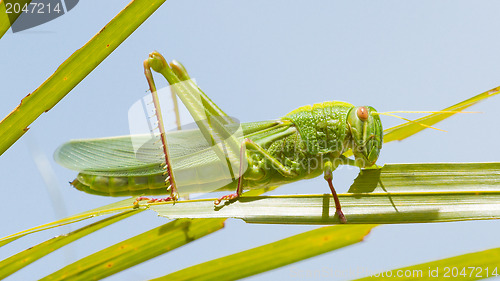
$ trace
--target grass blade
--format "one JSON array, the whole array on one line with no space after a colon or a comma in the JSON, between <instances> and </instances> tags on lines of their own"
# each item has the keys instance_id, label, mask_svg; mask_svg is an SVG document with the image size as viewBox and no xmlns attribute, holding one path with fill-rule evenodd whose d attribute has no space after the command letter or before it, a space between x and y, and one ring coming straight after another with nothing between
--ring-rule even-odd
<instances>
[{"instance_id":1,"label":"grass blade","mask_svg":"<svg viewBox=\"0 0 500 281\"><path fill-rule=\"evenodd\" d=\"M268 244L245 251L196 265L153 280L157 281L164 280L234 280L246 277L270 270L312 257L362 241L363 239L375 225L363 225L349 226L343 225L341 226L332 226L324 227L293 236Z\"/></svg>"},{"instance_id":2,"label":"grass blade","mask_svg":"<svg viewBox=\"0 0 500 281\"><path fill-rule=\"evenodd\" d=\"M380 169L364 170L357 178L347 194L338 194L349 223L401 223L434 222L486 219L498 219L500 215L500 163L441 163L439 164L389 164ZM152 204L149 206L160 215L169 218L239 218L248 222L259 223L328 224L338 223L335 213L335 206L330 194L322 195L254 196L244 196L230 204L215 208L212 199L181 201L174 205L169 202Z\"/></svg>"},{"instance_id":3,"label":"grass blade","mask_svg":"<svg viewBox=\"0 0 500 281\"><path fill-rule=\"evenodd\" d=\"M27 249L0 262L0 280L19 270L35 261L52 252L72 242L96 231L109 225L138 213L134 211L127 211L99 221L71 232L65 235L58 236L35 246Z\"/></svg>"},{"instance_id":4,"label":"grass blade","mask_svg":"<svg viewBox=\"0 0 500 281\"><path fill-rule=\"evenodd\" d=\"M0 247L5 245L26 235L34 233L40 231L57 227L73 223L103 215L111 214L131 210L139 211L142 209L134 209L133 204L135 200L134 198L131 198L107 205L94 209L75 215L59 220L49 223L25 230L18 233L13 234L0 239Z\"/></svg>"},{"instance_id":5,"label":"grass blade","mask_svg":"<svg viewBox=\"0 0 500 281\"><path fill-rule=\"evenodd\" d=\"M0 140L0 155L4 153L8 148L28 130L28 126L44 112L48 111L56 104L67 94L95 68L153 13L166 0L158 0L154 1L146 0L133 0L112 20L102 29L88 42L74 53L63 63L58 68L47 80L32 93L25 97L21 102L8 116L4 118L0 124L0 134L2 137Z\"/></svg>"},{"instance_id":6,"label":"grass blade","mask_svg":"<svg viewBox=\"0 0 500 281\"><path fill-rule=\"evenodd\" d=\"M488 250L466 254L449 258L392 270L355 280L420 280L437 280L441 279L464 280L477 280L494 277L497 278L500 274L498 267L500 263L500 247ZM408 277L397 277L398 275L407 274Z\"/></svg>"},{"instance_id":7,"label":"grass blade","mask_svg":"<svg viewBox=\"0 0 500 281\"><path fill-rule=\"evenodd\" d=\"M427 125L431 126L455 114L456 113L433 113L417 119L412 122L407 122L400 125L389 128L384 130L383 142L386 143L396 140L402 140L411 136L427 128L423 126L416 124L418 123ZM446 108L442 111L458 111L463 110L481 101L500 93L500 86L480 94L456 104ZM353 156L352 150L348 150L342 155L349 157Z\"/></svg>"},{"instance_id":8,"label":"grass blade","mask_svg":"<svg viewBox=\"0 0 500 281\"><path fill-rule=\"evenodd\" d=\"M59 220L23 231L5 237L0 239L0 247L9 243L26 235L45 230L69 224L96 217L97 216L106 215L114 213L121 212L129 210L134 210L139 211L144 210L147 206L142 206L139 208L134 208L133 202L135 202L135 198L129 198L124 200L110 204L75 215ZM273 190L279 186L273 186L271 187L266 187L252 190L247 193L249 195L256 196L269 191Z\"/></svg>"},{"instance_id":9,"label":"grass blade","mask_svg":"<svg viewBox=\"0 0 500 281\"><path fill-rule=\"evenodd\" d=\"M15 12L16 9L10 9L11 13L7 14L6 7L6 1L2 0L0 0L0 40L3 36L11 26L12 23L15 22L22 12L22 9L18 11L18 13ZM20 7L24 7L24 5L28 4L32 1L30 0L19 0L15 1L9 1L7 2L19 4Z\"/></svg>"},{"instance_id":10,"label":"grass blade","mask_svg":"<svg viewBox=\"0 0 500 281\"><path fill-rule=\"evenodd\" d=\"M404 139L421 131L426 128L413 122L408 122L397 126L384 130L384 143L390 142L396 140L400 140ZM498 94L500 91L500 86L480 94L461 102L446 108L442 111L460 111L465 109L483 100ZM415 120L413 121L430 126L431 126L455 114L456 113L434 113Z\"/></svg>"},{"instance_id":11,"label":"grass blade","mask_svg":"<svg viewBox=\"0 0 500 281\"><path fill-rule=\"evenodd\" d=\"M171 222L116 244L84 258L40 280L98 280L128 268L186 244L220 229L224 227L224 219L213 219L193 220L184 219Z\"/></svg>"}]
</instances>

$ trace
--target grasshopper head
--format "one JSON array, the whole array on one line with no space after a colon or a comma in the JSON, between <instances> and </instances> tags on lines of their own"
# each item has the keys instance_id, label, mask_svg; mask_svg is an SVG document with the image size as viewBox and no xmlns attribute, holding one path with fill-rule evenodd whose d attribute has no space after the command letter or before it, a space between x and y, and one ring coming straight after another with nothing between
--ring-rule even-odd
<instances>
[{"instance_id":1,"label":"grasshopper head","mask_svg":"<svg viewBox=\"0 0 500 281\"><path fill-rule=\"evenodd\" d=\"M383 138L383 131L381 122L379 116L374 108L369 106L361 106L359 107L354 107L349 111L347 121L352 138L351 148L355 157L357 165L361 167L373 166L378 158L382 146Z\"/></svg>"}]
</instances>

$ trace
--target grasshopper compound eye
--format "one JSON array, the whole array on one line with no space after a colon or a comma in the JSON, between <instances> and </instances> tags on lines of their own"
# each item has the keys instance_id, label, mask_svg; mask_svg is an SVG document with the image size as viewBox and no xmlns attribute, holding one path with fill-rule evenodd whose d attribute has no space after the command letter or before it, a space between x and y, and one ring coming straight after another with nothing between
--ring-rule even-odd
<instances>
[{"instance_id":1,"label":"grasshopper compound eye","mask_svg":"<svg viewBox=\"0 0 500 281\"><path fill-rule=\"evenodd\" d=\"M366 107L362 106L358 108L356 114L357 112L357 116L361 121L365 121L368 120L368 111Z\"/></svg>"}]
</instances>

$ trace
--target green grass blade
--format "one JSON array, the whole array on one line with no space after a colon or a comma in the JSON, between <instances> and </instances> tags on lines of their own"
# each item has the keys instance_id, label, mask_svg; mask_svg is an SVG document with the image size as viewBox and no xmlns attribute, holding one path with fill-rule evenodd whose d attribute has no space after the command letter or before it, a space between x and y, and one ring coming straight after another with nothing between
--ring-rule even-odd
<instances>
[{"instance_id":1,"label":"green grass blade","mask_svg":"<svg viewBox=\"0 0 500 281\"><path fill-rule=\"evenodd\" d=\"M428 222L498 218L500 211L496 200L500 197L500 163L440 163L438 164L387 164L381 169L365 170L355 181L347 194L340 194L344 212L348 215L349 223L391 223ZM335 223L332 198L328 195L318 195L270 196L243 196L238 202L214 210L213 199L179 201L173 207L171 203L143 204L141 208L150 207L164 216L171 218L225 218L232 217L244 219L249 222L278 223L316 223L330 224ZM0 239L0 247L27 234L99 216L133 209L134 197L95 209L57 221L23 231Z\"/></svg>"},{"instance_id":2,"label":"green grass blade","mask_svg":"<svg viewBox=\"0 0 500 281\"><path fill-rule=\"evenodd\" d=\"M74 53L63 63L58 68L47 80L32 93L24 98L21 102L8 116L4 118L0 124L0 156L4 152L27 131L29 125L44 112L48 111L95 68L153 13L166 0L134 0L101 30L88 42Z\"/></svg>"},{"instance_id":3,"label":"green grass blade","mask_svg":"<svg viewBox=\"0 0 500 281\"><path fill-rule=\"evenodd\" d=\"M415 123L416 122L427 125L431 126L455 114L456 113L433 113L435 114L430 114L415 120L412 122L407 122L400 125L389 128L384 130L383 142L386 143L396 140L402 140L411 136L427 128L423 126L419 125ZM442 111L458 111L463 110L481 101L500 93L500 86L480 94L456 104L446 108ZM353 154L351 150L349 150L342 155L350 158Z\"/></svg>"},{"instance_id":4,"label":"green grass blade","mask_svg":"<svg viewBox=\"0 0 500 281\"><path fill-rule=\"evenodd\" d=\"M84 258L40 280L98 280L128 268L186 244L220 229L224 227L224 219L213 219L193 220L184 219L171 222L114 245Z\"/></svg>"},{"instance_id":5,"label":"green grass blade","mask_svg":"<svg viewBox=\"0 0 500 281\"><path fill-rule=\"evenodd\" d=\"M131 210L139 211L144 210L147 206L142 206L139 208L135 209L133 204L136 198L129 198L124 200L110 204L75 215L70 216L66 218L49 223L22 231L18 233L13 234L0 239L0 247L29 234L73 223L92 218L103 215L105 215ZM256 196L275 189L279 186L273 186L271 187L266 187L248 191L248 195Z\"/></svg>"},{"instance_id":6,"label":"green grass blade","mask_svg":"<svg viewBox=\"0 0 500 281\"><path fill-rule=\"evenodd\" d=\"M6 11L6 1L2 0L0 0L0 38L4 37L3 36L11 26L11 22L12 24L19 16L22 12L22 8L18 13L11 13L7 14ZM19 3L20 7L24 7L24 5L28 4L32 1L30 0L19 0L15 1L10 1L8 2L15 3Z\"/></svg>"},{"instance_id":7,"label":"green grass blade","mask_svg":"<svg viewBox=\"0 0 500 281\"><path fill-rule=\"evenodd\" d=\"M466 254L449 258L392 270L356 280L433 280L445 279L460 280L477 280L494 277L498 278L500 273L498 268L500 264L500 247L488 250ZM406 272L407 277L398 277L398 273L403 276Z\"/></svg>"},{"instance_id":8,"label":"green grass blade","mask_svg":"<svg viewBox=\"0 0 500 281\"><path fill-rule=\"evenodd\" d=\"M412 122L408 122L403 124L384 130L384 143L390 142L396 140L400 140L404 139L421 131L426 128L422 126ZM446 108L442 111L460 111L465 109L481 101L498 94L500 91L500 87L497 87L490 90L480 94L456 104ZM456 113L434 113L415 120L416 122L427 125L431 126L455 114Z\"/></svg>"},{"instance_id":9,"label":"green grass blade","mask_svg":"<svg viewBox=\"0 0 500 281\"><path fill-rule=\"evenodd\" d=\"M21 252L6 259L0 262L0 279L4 278L37 260L50 253L72 242L96 231L109 225L138 213L135 211L127 211L99 221L71 232L65 235L58 236Z\"/></svg>"},{"instance_id":10,"label":"green grass blade","mask_svg":"<svg viewBox=\"0 0 500 281\"><path fill-rule=\"evenodd\" d=\"M270 270L312 257L337 249L362 241L363 239L375 225L366 225L344 226L332 226L324 227L293 236L268 244L245 251L196 265L153 280L158 281L165 280L234 280L246 277Z\"/></svg>"},{"instance_id":11,"label":"green grass blade","mask_svg":"<svg viewBox=\"0 0 500 281\"><path fill-rule=\"evenodd\" d=\"M437 222L484 219L498 219L500 215L500 163L442 163L438 164L389 164L380 169L364 170L357 178L351 187L350 193L339 195L342 206L349 223L408 223ZM150 204L150 208L168 218L239 218L249 222L258 223L331 224L338 223L335 213L335 206L330 194L318 195L260 196L244 196L230 204L215 208L211 199L180 201L175 204L167 203Z\"/></svg>"},{"instance_id":12,"label":"green grass blade","mask_svg":"<svg viewBox=\"0 0 500 281\"><path fill-rule=\"evenodd\" d=\"M73 223L103 215L111 214L125 211L132 210L140 211L142 209L134 209L133 204L135 200L134 198L130 198L121 201L104 206L94 209L75 215L59 220L49 223L25 230L18 233L13 234L0 239L0 247L5 245L26 235L31 234L36 232L53 228Z\"/></svg>"}]
</instances>

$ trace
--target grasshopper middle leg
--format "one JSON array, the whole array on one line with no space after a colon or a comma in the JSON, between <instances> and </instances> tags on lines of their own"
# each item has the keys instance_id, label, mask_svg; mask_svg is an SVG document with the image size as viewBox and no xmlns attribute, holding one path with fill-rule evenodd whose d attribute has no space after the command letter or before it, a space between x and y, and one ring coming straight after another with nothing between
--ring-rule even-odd
<instances>
[{"instance_id":1,"label":"grasshopper middle leg","mask_svg":"<svg viewBox=\"0 0 500 281\"><path fill-rule=\"evenodd\" d=\"M278 170L278 172L284 176L292 176L296 174L281 163L267 151L257 144L250 139L246 138L242 143L240 151L240 164L239 175L236 193L231 194L223 196L215 201L213 205L218 205L224 200L232 200L238 198L242 194L243 190L243 175L245 171L243 171L243 161L246 161L245 153L245 149L251 149L257 151Z\"/></svg>"}]
</instances>

